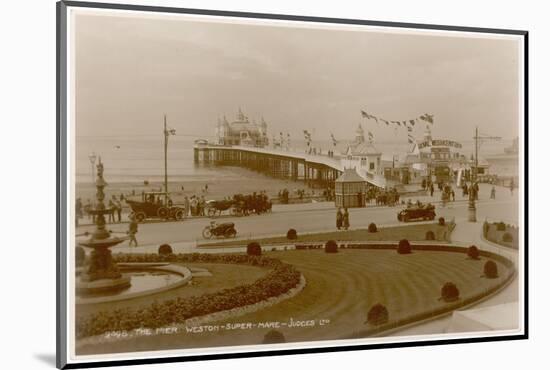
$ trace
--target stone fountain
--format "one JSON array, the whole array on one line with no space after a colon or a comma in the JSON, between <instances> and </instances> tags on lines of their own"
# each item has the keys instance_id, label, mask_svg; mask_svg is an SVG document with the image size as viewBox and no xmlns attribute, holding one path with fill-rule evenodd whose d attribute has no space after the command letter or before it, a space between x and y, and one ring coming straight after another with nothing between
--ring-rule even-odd
<instances>
[{"instance_id":1,"label":"stone fountain","mask_svg":"<svg viewBox=\"0 0 550 370\"><path fill-rule=\"evenodd\" d=\"M110 248L128 239L128 237L117 237L111 236L111 232L106 229L105 215L111 212L105 208L104 199L105 198L104 189L107 184L103 177L104 168L100 157L97 167L97 172L96 185L97 191L96 196L97 202L94 209L89 210L95 220L95 229L88 240L78 242L78 245L83 247L92 249L89 263L77 279L76 284L76 289L77 293L82 295L121 290L130 287L130 278L122 275L117 266L113 261Z\"/></svg>"}]
</instances>

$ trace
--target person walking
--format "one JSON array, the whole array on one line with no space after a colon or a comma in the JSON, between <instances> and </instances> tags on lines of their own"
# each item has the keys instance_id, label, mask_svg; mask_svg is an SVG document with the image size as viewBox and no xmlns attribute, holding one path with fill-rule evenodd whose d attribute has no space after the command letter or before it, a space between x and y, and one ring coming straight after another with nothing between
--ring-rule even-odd
<instances>
[{"instance_id":1,"label":"person walking","mask_svg":"<svg viewBox=\"0 0 550 370\"><path fill-rule=\"evenodd\" d=\"M116 218L118 218L118 222L121 222L121 216L122 206L121 202L117 199L115 195L113 195L112 198L114 209L113 221L116 221Z\"/></svg>"},{"instance_id":2,"label":"person walking","mask_svg":"<svg viewBox=\"0 0 550 370\"><path fill-rule=\"evenodd\" d=\"M189 199L186 195L184 198L184 215L185 217L189 216L190 208L190 204Z\"/></svg>"},{"instance_id":3,"label":"person walking","mask_svg":"<svg viewBox=\"0 0 550 370\"><path fill-rule=\"evenodd\" d=\"M109 223L113 223L114 222L114 218L115 206L112 200L109 200L108 207L109 212L108 215L108 221Z\"/></svg>"},{"instance_id":4,"label":"person walking","mask_svg":"<svg viewBox=\"0 0 550 370\"><path fill-rule=\"evenodd\" d=\"M514 179L512 178L510 182L510 190L512 196L515 188L515 186Z\"/></svg>"},{"instance_id":5,"label":"person walking","mask_svg":"<svg viewBox=\"0 0 550 370\"><path fill-rule=\"evenodd\" d=\"M342 226L343 220L343 215L340 208L339 207L336 216L336 226L338 230L340 230Z\"/></svg>"},{"instance_id":6,"label":"person walking","mask_svg":"<svg viewBox=\"0 0 550 370\"><path fill-rule=\"evenodd\" d=\"M496 190L495 186L492 186L491 190L490 199L496 199Z\"/></svg>"},{"instance_id":7,"label":"person walking","mask_svg":"<svg viewBox=\"0 0 550 370\"><path fill-rule=\"evenodd\" d=\"M433 197L434 191L434 187L432 182L430 185L430 196Z\"/></svg>"},{"instance_id":8,"label":"person walking","mask_svg":"<svg viewBox=\"0 0 550 370\"><path fill-rule=\"evenodd\" d=\"M128 234L130 238L129 242L129 246L132 246L133 243L136 248L138 246L138 242L136 238L136 235L138 231L138 224L135 218L135 216L131 216L131 220L129 224Z\"/></svg>"},{"instance_id":9,"label":"person walking","mask_svg":"<svg viewBox=\"0 0 550 370\"><path fill-rule=\"evenodd\" d=\"M349 215L348 210L347 208L344 209L343 220L343 228L347 231L350 226Z\"/></svg>"},{"instance_id":10,"label":"person walking","mask_svg":"<svg viewBox=\"0 0 550 370\"><path fill-rule=\"evenodd\" d=\"M454 189L451 189L451 196L453 203L455 200L455 193Z\"/></svg>"}]
</instances>

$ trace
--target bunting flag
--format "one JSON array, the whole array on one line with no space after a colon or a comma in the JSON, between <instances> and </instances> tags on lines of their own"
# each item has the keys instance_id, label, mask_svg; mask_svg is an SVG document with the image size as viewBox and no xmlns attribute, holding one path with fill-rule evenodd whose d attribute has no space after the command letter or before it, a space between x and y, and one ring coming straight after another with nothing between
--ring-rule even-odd
<instances>
[{"instance_id":1,"label":"bunting flag","mask_svg":"<svg viewBox=\"0 0 550 370\"><path fill-rule=\"evenodd\" d=\"M412 132L413 130L411 126L408 126L407 128L408 132Z\"/></svg>"},{"instance_id":2,"label":"bunting flag","mask_svg":"<svg viewBox=\"0 0 550 370\"><path fill-rule=\"evenodd\" d=\"M383 122L389 127L390 123L395 124L399 126L408 127L408 125L413 126L421 120L428 122L433 125L434 121L434 115L429 115L431 114L426 113L416 118L407 120L397 121L389 121L380 117L375 116L361 109L361 117L368 119L372 119L379 123L379 120Z\"/></svg>"},{"instance_id":3,"label":"bunting flag","mask_svg":"<svg viewBox=\"0 0 550 370\"><path fill-rule=\"evenodd\" d=\"M372 141L374 137L375 136L371 133L373 132L368 131L368 136L370 141L371 140Z\"/></svg>"}]
</instances>

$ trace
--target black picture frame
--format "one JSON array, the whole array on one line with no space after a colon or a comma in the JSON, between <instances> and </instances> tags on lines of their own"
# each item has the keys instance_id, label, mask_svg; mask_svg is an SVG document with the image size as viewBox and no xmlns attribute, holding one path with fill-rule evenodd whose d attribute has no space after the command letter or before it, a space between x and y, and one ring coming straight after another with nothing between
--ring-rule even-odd
<instances>
[{"instance_id":1,"label":"black picture frame","mask_svg":"<svg viewBox=\"0 0 550 370\"><path fill-rule=\"evenodd\" d=\"M57 306L57 317L56 356L58 369L90 368L115 366L183 362L194 361L276 356L328 352L356 351L374 349L441 345L501 341L520 340L529 339L529 262L528 233L529 226L528 213L529 163L528 159L529 105L528 41L529 32L524 30L501 29L393 22L277 14L258 13L141 5L70 1L60 1L56 3L57 33L56 97L57 129L57 212L56 216L57 234L56 262ZM428 340L424 341L336 346L322 346L313 348L285 349L278 349L261 351L137 359L112 360L72 363L67 362L67 339L65 335L67 328L67 294L65 277L67 262L67 246L66 231L68 226L67 203L67 178L68 174L66 145L67 139L67 117L66 113L67 93L66 87L67 83L67 8L84 8L200 15L218 17L226 16L267 20L276 20L387 27L409 29L455 31L521 36L524 42L523 57L523 79L524 133L523 137L524 193L523 201L525 214L524 223L525 227L524 240L523 276L524 304L522 308L524 313L524 334L469 338Z\"/></svg>"}]
</instances>

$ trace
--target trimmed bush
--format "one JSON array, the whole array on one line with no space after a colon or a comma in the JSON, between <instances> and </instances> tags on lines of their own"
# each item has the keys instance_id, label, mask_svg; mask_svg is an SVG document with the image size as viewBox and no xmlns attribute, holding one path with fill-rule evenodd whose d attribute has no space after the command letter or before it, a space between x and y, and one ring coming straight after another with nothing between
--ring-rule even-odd
<instances>
[{"instance_id":1,"label":"trimmed bush","mask_svg":"<svg viewBox=\"0 0 550 370\"><path fill-rule=\"evenodd\" d=\"M497 265L494 261L490 260L488 260L484 265L484 276L491 279L493 278L497 278L498 276L498 270Z\"/></svg>"},{"instance_id":2,"label":"trimmed bush","mask_svg":"<svg viewBox=\"0 0 550 370\"><path fill-rule=\"evenodd\" d=\"M262 254L262 250L260 244L256 242L252 242L247 245L247 254L251 256L259 256Z\"/></svg>"},{"instance_id":3,"label":"trimmed bush","mask_svg":"<svg viewBox=\"0 0 550 370\"><path fill-rule=\"evenodd\" d=\"M474 245L473 245L469 247L467 251L467 256L472 259L476 259L475 260L479 259L479 252L478 248Z\"/></svg>"},{"instance_id":4,"label":"trimmed bush","mask_svg":"<svg viewBox=\"0 0 550 370\"><path fill-rule=\"evenodd\" d=\"M270 330L270 331L266 333L262 342L262 344L270 344L285 343L286 341L284 335L280 332L276 330Z\"/></svg>"},{"instance_id":5,"label":"trimmed bush","mask_svg":"<svg viewBox=\"0 0 550 370\"><path fill-rule=\"evenodd\" d=\"M447 302L456 301L459 297L459 291L455 284L451 282L446 282L443 286L441 290L441 298Z\"/></svg>"},{"instance_id":6,"label":"trimmed bush","mask_svg":"<svg viewBox=\"0 0 550 370\"><path fill-rule=\"evenodd\" d=\"M425 239L428 240L435 240L435 235L433 231L431 230L427 231L426 234Z\"/></svg>"},{"instance_id":7,"label":"trimmed bush","mask_svg":"<svg viewBox=\"0 0 550 370\"><path fill-rule=\"evenodd\" d=\"M163 244L159 246L158 250L158 254L163 255L168 255L173 254L173 252L172 247L168 244Z\"/></svg>"},{"instance_id":8,"label":"trimmed bush","mask_svg":"<svg viewBox=\"0 0 550 370\"><path fill-rule=\"evenodd\" d=\"M502 235L502 241L508 243L514 242L513 241L513 236L509 233L507 232Z\"/></svg>"},{"instance_id":9,"label":"trimmed bush","mask_svg":"<svg viewBox=\"0 0 550 370\"><path fill-rule=\"evenodd\" d=\"M377 232L377 227L375 223L370 223L368 227L368 232L373 233Z\"/></svg>"},{"instance_id":10,"label":"trimmed bush","mask_svg":"<svg viewBox=\"0 0 550 370\"><path fill-rule=\"evenodd\" d=\"M367 315L367 323L371 324L372 325L381 325L387 323L389 319L389 314L387 308L383 305L379 303L373 305L369 311Z\"/></svg>"},{"instance_id":11,"label":"trimmed bush","mask_svg":"<svg viewBox=\"0 0 550 370\"><path fill-rule=\"evenodd\" d=\"M404 239L400 240L397 248L397 252L400 254L410 254L411 252L411 246L408 240L407 239Z\"/></svg>"},{"instance_id":12,"label":"trimmed bush","mask_svg":"<svg viewBox=\"0 0 550 370\"><path fill-rule=\"evenodd\" d=\"M338 245L335 240L330 240L326 242L325 247L325 253L337 253L338 251Z\"/></svg>"},{"instance_id":13,"label":"trimmed bush","mask_svg":"<svg viewBox=\"0 0 550 370\"><path fill-rule=\"evenodd\" d=\"M287 232L287 239L292 240L298 239L297 238L297 234L296 230L291 228Z\"/></svg>"},{"instance_id":14,"label":"trimmed bush","mask_svg":"<svg viewBox=\"0 0 550 370\"><path fill-rule=\"evenodd\" d=\"M506 229L506 224L503 222L498 222L500 223L496 223L496 227L498 231L505 231Z\"/></svg>"},{"instance_id":15,"label":"trimmed bush","mask_svg":"<svg viewBox=\"0 0 550 370\"><path fill-rule=\"evenodd\" d=\"M439 225L444 226L445 226L446 222L445 224L445 218L443 217L439 217L438 222Z\"/></svg>"},{"instance_id":16,"label":"trimmed bush","mask_svg":"<svg viewBox=\"0 0 550 370\"><path fill-rule=\"evenodd\" d=\"M75 251L75 261L76 267L79 267L84 265L85 259L85 252L84 248L80 246L76 246Z\"/></svg>"}]
</instances>

